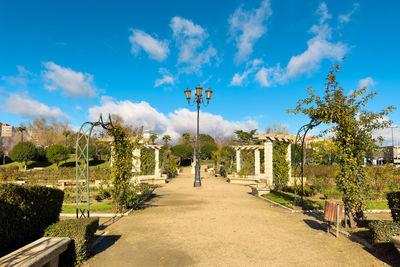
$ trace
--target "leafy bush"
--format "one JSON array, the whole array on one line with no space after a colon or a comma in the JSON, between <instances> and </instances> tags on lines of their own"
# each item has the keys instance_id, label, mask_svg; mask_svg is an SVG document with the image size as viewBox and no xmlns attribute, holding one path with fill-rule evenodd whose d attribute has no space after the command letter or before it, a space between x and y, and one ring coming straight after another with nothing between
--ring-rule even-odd
<instances>
[{"instance_id":1,"label":"leafy bush","mask_svg":"<svg viewBox=\"0 0 400 267\"><path fill-rule=\"evenodd\" d=\"M44 236L49 237L69 237L72 241L69 245L67 250L61 254L60 259L60 265L67 265L78 264L85 260L89 257L91 248L93 243L95 239L95 235L99 222L99 218L96 217L92 218L86 218L63 220L49 226L45 231Z\"/></svg>"},{"instance_id":2,"label":"leafy bush","mask_svg":"<svg viewBox=\"0 0 400 267\"><path fill-rule=\"evenodd\" d=\"M325 198L328 199L341 199L343 192L339 190L336 186L332 186L329 188L323 189L322 192Z\"/></svg>"},{"instance_id":3,"label":"leafy bush","mask_svg":"<svg viewBox=\"0 0 400 267\"><path fill-rule=\"evenodd\" d=\"M143 200L147 199L151 193L150 188L152 188L148 185L138 184L136 185L130 184L126 190L125 192L124 203L121 203L127 208L134 208L137 204Z\"/></svg>"},{"instance_id":4,"label":"leafy bush","mask_svg":"<svg viewBox=\"0 0 400 267\"><path fill-rule=\"evenodd\" d=\"M0 254L5 254L12 250L22 246L42 236L45 229L51 224L58 221L64 196L64 192L60 190L41 186L22 186L10 184L0 184Z\"/></svg>"},{"instance_id":5,"label":"leafy bush","mask_svg":"<svg viewBox=\"0 0 400 267\"><path fill-rule=\"evenodd\" d=\"M38 146L37 148L36 146L36 156L35 161L41 162L45 162L47 160L46 153L46 148L42 146Z\"/></svg>"},{"instance_id":6,"label":"leafy bush","mask_svg":"<svg viewBox=\"0 0 400 267\"><path fill-rule=\"evenodd\" d=\"M150 175L154 174L155 166L156 162L155 161L155 153L153 149L146 148L142 148L141 150L140 159L141 166L140 170L141 170L140 174L143 175Z\"/></svg>"},{"instance_id":7,"label":"leafy bush","mask_svg":"<svg viewBox=\"0 0 400 267\"><path fill-rule=\"evenodd\" d=\"M100 185L98 193L95 198L97 201L101 201L102 200L111 198L111 189L107 188L105 188L101 185Z\"/></svg>"},{"instance_id":8,"label":"leafy bush","mask_svg":"<svg viewBox=\"0 0 400 267\"><path fill-rule=\"evenodd\" d=\"M371 233L373 244L380 243L391 242L390 238L396 235L400 235L400 224L395 222L389 221L374 221L369 224L369 226Z\"/></svg>"},{"instance_id":9,"label":"leafy bush","mask_svg":"<svg viewBox=\"0 0 400 267\"><path fill-rule=\"evenodd\" d=\"M36 148L34 144L30 142L21 142L14 146L14 147L11 151L9 155L9 156L13 161L22 162L24 163L24 167L26 170L27 165L27 161L34 160L36 156Z\"/></svg>"},{"instance_id":10,"label":"leafy bush","mask_svg":"<svg viewBox=\"0 0 400 267\"><path fill-rule=\"evenodd\" d=\"M302 190L301 185L296 185L298 186L284 186L282 190L282 191L286 192L295 193L299 194L301 197L302 193ZM303 192L304 190L304 195L302 196L310 197L316 195L316 193L317 193L315 189L308 186L304 185Z\"/></svg>"},{"instance_id":11,"label":"leafy bush","mask_svg":"<svg viewBox=\"0 0 400 267\"><path fill-rule=\"evenodd\" d=\"M391 192L387 194L388 205L391 211L391 214L394 222L400 222L400 191L396 191L398 192Z\"/></svg>"},{"instance_id":12,"label":"leafy bush","mask_svg":"<svg viewBox=\"0 0 400 267\"><path fill-rule=\"evenodd\" d=\"M49 161L56 164L58 168L60 162L63 161L67 160L69 157L69 153L68 149L64 146L58 144L54 144L47 149L46 155Z\"/></svg>"}]
</instances>

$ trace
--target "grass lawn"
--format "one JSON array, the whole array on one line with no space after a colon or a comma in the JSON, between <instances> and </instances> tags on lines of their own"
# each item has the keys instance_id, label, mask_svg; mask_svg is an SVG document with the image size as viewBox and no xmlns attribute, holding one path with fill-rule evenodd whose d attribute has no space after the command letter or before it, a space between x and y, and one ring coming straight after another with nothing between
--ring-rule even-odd
<instances>
[{"instance_id":1,"label":"grass lawn","mask_svg":"<svg viewBox=\"0 0 400 267\"><path fill-rule=\"evenodd\" d=\"M294 208L296 206L295 201L295 197L291 195L285 193L272 190L269 194L264 194L263 197L290 208ZM371 210L378 209L389 209L388 204L387 206L387 201L370 201L366 203L366 208ZM325 200L316 201L305 198L304 199L306 205L311 207L320 209L324 209L325 205Z\"/></svg>"},{"instance_id":2,"label":"grass lawn","mask_svg":"<svg viewBox=\"0 0 400 267\"><path fill-rule=\"evenodd\" d=\"M104 212L114 212L114 207L115 207L114 203L110 202L106 202L106 203L95 204L91 204L90 207L90 211L93 212L99 211ZM64 205L63 204L61 213L76 213L76 206L74 205ZM85 205L80 205L81 208L85 208L87 206Z\"/></svg>"},{"instance_id":3,"label":"grass lawn","mask_svg":"<svg viewBox=\"0 0 400 267\"><path fill-rule=\"evenodd\" d=\"M53 169L57 168L55 163L47 162L41 162L29 161L27 165L27 169L39 168L48 169ZM75 154L70 154L70 156L67 160L60 163L58 167L68 167L75 168L75 164L76 160L75 158ZM88 165L92 166L105 167L110 166L109 161L100 160L96 161L94 160L90 160ZM0 166L3 167L14 166L18 166L20 170L23 170L23 163L17 162L12 162Z\"/></svg>"}]
</instances>

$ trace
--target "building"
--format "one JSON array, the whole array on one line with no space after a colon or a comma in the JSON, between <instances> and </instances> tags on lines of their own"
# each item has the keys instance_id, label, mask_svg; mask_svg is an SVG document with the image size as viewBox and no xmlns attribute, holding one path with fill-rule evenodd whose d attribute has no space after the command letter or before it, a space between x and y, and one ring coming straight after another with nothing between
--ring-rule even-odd
<instances>
[{"instance_id":1,"label":"building","mask_svg":"<svg viewBox=\"0 0 400 267\"><path fill-rule=\"evenodd\" d=\"M0 123L0 136L5 137L12 137L13 135L14 129L13 129L14 127L10 125L4 123Z\"/></svg>"}]
</instances>

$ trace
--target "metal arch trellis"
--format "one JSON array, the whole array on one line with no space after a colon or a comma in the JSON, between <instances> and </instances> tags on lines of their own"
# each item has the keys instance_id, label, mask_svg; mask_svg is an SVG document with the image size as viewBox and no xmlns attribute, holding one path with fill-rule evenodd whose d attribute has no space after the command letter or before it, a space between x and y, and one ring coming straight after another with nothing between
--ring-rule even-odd
<instances>
[{"instance_id":1,"label":"metal arch trellis","mask_svg":"<svg viewBox=\"0 0 400 267\"><path fill-rule=\"evenodd\" d=\"M76 146L76 217L90 217L90 199L89 176L89 149L90 139L93 128L97 126L101 126L105 129L111 129L113 126L110 115L109 114L108 122L104 122L101 113L98 122L87 122L83 123L77 135ZM85 200L86 202L86 208L82 208L78 205ZM87 212L87 215L84 213Z\"/></svg>"},{"instance_id":2,"label":"metal arch trellis","mask_svg":"<svg viewBox=\"0 0 400 267\"><path fill-rule=\"evenodd\" d=\"M294 155L295 163L295 167L294 171L295 175L296 175L298 169L300 168L300 177L296 176L298 178L296 179L300 178L301 186L301 203L303 203L304 187L304 163L305 159L304 154L305 149L304 149L306 134L307 136L308 131L319 125L320 123L322 123L317 121L313 119L307 124L302 126L299 130L296 136L295 145ZM301 160L299 161L296 160L299 153L301 157ZM296 180L295 183L296 185Z\"/></svg>"}]
</instances>

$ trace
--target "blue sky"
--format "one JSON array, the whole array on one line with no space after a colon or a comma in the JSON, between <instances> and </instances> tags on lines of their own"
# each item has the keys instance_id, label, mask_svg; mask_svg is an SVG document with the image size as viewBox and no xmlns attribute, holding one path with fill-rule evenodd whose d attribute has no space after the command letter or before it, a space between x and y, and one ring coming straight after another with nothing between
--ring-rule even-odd
<instances>
[{"instance_id":1,"label":"blue sky","mask_svg":"<svg viewBox=\"0 0 400 267\"><path fill-rule=\"evenodd\" d=\"M183 132L195 130L194 108L187 105L183 92L188 87L192 89L198 84L212 88L214 92L210 105L202 109L201 124L203 131L220 136L228 136L233 130L259 128L262 133L265 127L277 122L287 125L292 133L308 121L304 116L287 114L286 110L295 106L298 99L306 97L306 87L311 86L321 93L329 66L346 56L338 79L347 91L364 86L380 93L368 107L377 111L389 105L396 105L400 96L399 53L400 4L396 1L328 1L260 0L254 1L9 1L0 3L0 121L15 125L38 116L70 121L76 129L83 121L96 119L99 113L119 113L128 123L175 137ZM400 120L398 110L389 117L397 124ZM388 136L389 131L383 131L383 135Z\"/></svg>"}]
</instances>

